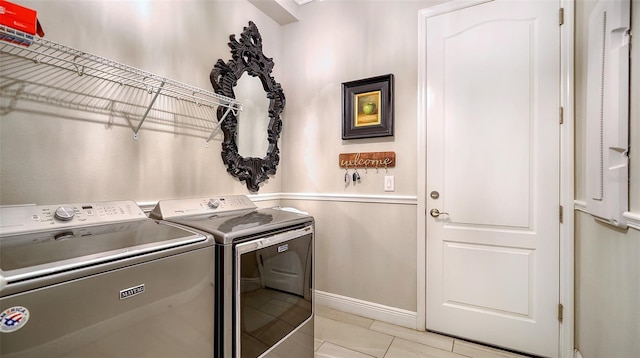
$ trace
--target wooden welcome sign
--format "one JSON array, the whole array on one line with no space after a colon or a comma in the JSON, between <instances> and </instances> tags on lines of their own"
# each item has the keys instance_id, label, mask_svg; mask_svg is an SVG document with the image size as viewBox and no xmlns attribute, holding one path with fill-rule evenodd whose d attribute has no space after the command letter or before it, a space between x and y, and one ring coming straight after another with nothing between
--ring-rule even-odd
<instances>
[{"instance_id":1,"label":"wooden welcome sign","mask_svg":"<svg viewBox=\"0 0 640 358\"><path fill-rule=\"evenodd\" d=\"M343 153L339 154L339 166L342 168L388 168L395 167L396 161L396 156L395 152L369 152L365 153Z\"/></svg>"}]
</instances>

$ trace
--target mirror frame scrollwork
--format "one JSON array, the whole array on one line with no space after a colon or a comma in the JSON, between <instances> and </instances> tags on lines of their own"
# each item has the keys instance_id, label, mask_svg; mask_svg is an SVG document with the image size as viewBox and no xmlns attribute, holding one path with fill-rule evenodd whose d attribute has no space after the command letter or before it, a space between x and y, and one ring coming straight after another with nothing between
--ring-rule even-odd
<instances>
[{"instance_id":1,"label":"mirror frame scrollwork","mask_svg":"<svg viewBox=\"0 0 640 358\"><path fill-rule=\"evenodd\" d=\"M245 181L247 188L253 192L259 191L259 184L267 180L270 175L275 175L277 166L280 160L278 142L282 128L281 114L284 109L286 100L281 84L277 82L271 74L274 64L272 59L265 56L262 51L262 38L255 24L249 20L249 25L243 29L238 42L234 33L230 35L228 44L231 49L232 59L225 63L221 58L217 61L210 74L210 81L215 92L228 97L235 98L234 88L241 77L245 72L250 76L257 77L261 82L269 103L268 115L270 119L267 129L268 150L264 158L246 157L239 155L237 141L237 113L229 112L221 125L224 136L221 153L223 161L227 167L227 172L241 181ZM220 106L217 111L218 122L223 116L226 108Z\"/></svg>"}]
</instances>

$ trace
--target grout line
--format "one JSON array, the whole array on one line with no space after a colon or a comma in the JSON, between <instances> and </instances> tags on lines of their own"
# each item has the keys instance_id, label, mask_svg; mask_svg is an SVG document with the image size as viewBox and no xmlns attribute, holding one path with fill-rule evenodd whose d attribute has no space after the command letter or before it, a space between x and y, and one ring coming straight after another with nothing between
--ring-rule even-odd
<instances>
[{"instance_id":1,"label":"grout line","mask_svg":"<svg viewBox=\"0 0 640 358\"><path fill-rule=\"evenodd\" d=\"M473 358L473 356L465 355L467 354L459 353L455 352L455 350L456 342L459 340L454 338L453 341L452 348L451 352L458 355L466 357Z\"/></svg>"},{"instance_id":2,"label":"grout line","mask_svg":"<svg viewBox=\"0 0 640 358\"><path fill-rule=\"evenodd\" d=\"M334 342L326 341L327 342L335 346L337 346L346 350L367 356L372 358L376 358L376 357L371 355L354 349L347 347L341 345ZM385 350L385 354L386 356L386 352ZM384 356L382 357L384 358Z\"/></svg>"},{"instance_id":3,"label":"grout line","mask_svg":"<svg viewBox=\"0 0 640 358\"><path fill-rule=\"evenodd\" d=\"M393 337L383 356L383 358L387 356L388 353L391 346L394 342L397 337L395 336L391 336Z\"/></svg>"},{"instance_id":4,"label":"grout line","mask_svg":"<svg viewBox=\"0 0 640 358\"><path fill-rule=\"evenodd\" d=\"M370 324L367 327L368 330L373 332L377 332L375 331L371 329L371 328L376 321L377 320L372 320ZM382 333L380 332L378 332L378 333Z\"/></svg>"},{"instance_id":5,"label":"grout line","mask_svg":"<svg viewBox=\"0 0 640 358\"><path fill-rule=\"evenodd\" d=\"M454 353L455 353L455 349L457 340L458 339L454 338L452 340L451 352ZM462 355L464 354L459 354ZM465 354L464 356L466 356Z\"/></svg>"}]
</instances>

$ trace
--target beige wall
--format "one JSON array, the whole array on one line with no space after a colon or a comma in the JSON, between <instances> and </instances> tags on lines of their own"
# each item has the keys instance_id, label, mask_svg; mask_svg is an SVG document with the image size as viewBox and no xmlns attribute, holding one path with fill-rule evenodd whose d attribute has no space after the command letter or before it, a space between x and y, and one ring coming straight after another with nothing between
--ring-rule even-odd
<instances>
[{"instance_id":1,"label":"beige wall","mask_svg":"<svg viewBox=\"0 0 640 358\"><path fill-rule=\"evenodd\" d=\"M362 184L345 187L343 179L346 170L338 168L338 155L343 152L396 151L398 165L386 174L395 176L396 191L391 195L417 195L416 159L417 151L416 117L417 113L417 48L418 10L438 3L434 1L316 1L300 7L300 21L286 26L284 33L285 66L288 70L284 75L283 84L287 90L286 126L284 130L283 147L294 148L283 155L283 186L290 192L357 194L386 194L383 190L385 170L362 172ZM351 140L341 140L341 83L391 73L395 76L395 135L391 137Z\"/></svg>"},{"instance_id":2,"label":"beige wall","mask_svg":"<svg viewBox=\"0 0 640 358\"><path fill-rule=\"evenodd\" d=\"M333 201L315 201L283 200L282 206L291 206L313 214L316 222L316 259L315 263L316 281L316 289L320 291L415 312L417 306L416 271L416 256L415 239L416 235L415 214L415 205L394 205L378 203L360 203Z\"/></svg>"},{"instance_id":3,"label":"beige wall","mask_svg":"<svg viewBox=\"0 0 640 358\"><path fill-rule=\"evenodd\" d=\"M283 42L285 49L284 63L288 71L283 75L283 85L287 91L286 121L283 138L283 189L291 193L315 193L364 196L363 202L321 201L286 201L286 205L296 206L313 214L317 221L316 266L318 290L410 311L417 312L417 288L416 205L370 203L368 197L382 195L396 195L413 197L417 196L417 61L418 11L443 1L315 1L299 8L300 21L285 27ZM393 137L351 140L341 140L341 83L391 73L395 76L395 133ZM339 153L394 151L397 157L397 166L388 170L360 170L361 184L344 186L345 170L338 167ZM396 192L384 192L384 175L394 175Z\"/></svg>"},{"instance_id":4,"label":"beige wall","mask_svg":"<svg viewBox=\"0 0 640 358\"><path fill-rule=\"evenodd\" d=\"M171 126L159 128L144 123L137 141L133 141L133 132L122 118L115 118L113 127L105 128L109 118L92 114L55 110L56 115L33 113L44 110L30 102L18 101L18 107L28 111L15 111L3 116L0 122L0 204L47 203L68 203L84 201L129 199L139 201L233 193L248 193L245 185L228 175L220 155L221 134L217 135L206 149L203 138L174 134ZM212 90L208 75L217 59L230 60L231 54L227 42L231 33L240 34L250 19L256 23L264 39L264 53L275 59L274 76L279 79L283 70L282 28L248 2L240 1L24 1L19 4L35 8L46 33L45 38L206 90ZM261 193L280 192L282 183L280 171L261 188Z\"/></svg>"},{"instance_id":5,"label":"beige wall","mask_svg":"<svg viewBox=\"0 0 640 358\"><path fill-rule=\"evenodd\" d=\"M627 230L620 230L598 222L586 213L576 212L575 229L576 265L576 346L585 358L608 357L640 357L640 311L638 307L640 299L640 231L631 229ZM587 26L589 15L596 2L580 0L576 4L576 50L575 54L576 104L576 200L585 200L585 130L587 51L586 44L588 31ZM632 48L631 113L630 129L631 135L631 148L637 148L640 144L640 104L638 100L640 93L640 46L636 46ZM640 213L640 156L632 149L630 164L630 209L636 214ZM633 0L632 28L640 28L640 1Z\"/></svg>"}]
</instances>

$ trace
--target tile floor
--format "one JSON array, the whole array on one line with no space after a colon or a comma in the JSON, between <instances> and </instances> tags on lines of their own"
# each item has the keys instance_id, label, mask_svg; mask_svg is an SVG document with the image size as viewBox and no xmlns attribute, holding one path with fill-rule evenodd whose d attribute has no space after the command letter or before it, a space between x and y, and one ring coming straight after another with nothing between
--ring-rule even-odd
<instances>
[{"instance_id":1,"label":"tile floor","mask_svg":"<svg viewBox=\"0 0 640 358\"><path fill-rule=\"evenodd\" d=\"M322 306L316 306L315 329L315 358L416 358L420 357L439 358L506 358L525 357L519 355L429 332L421 332L330 309Z\"/></svg>"}]
</instances>

